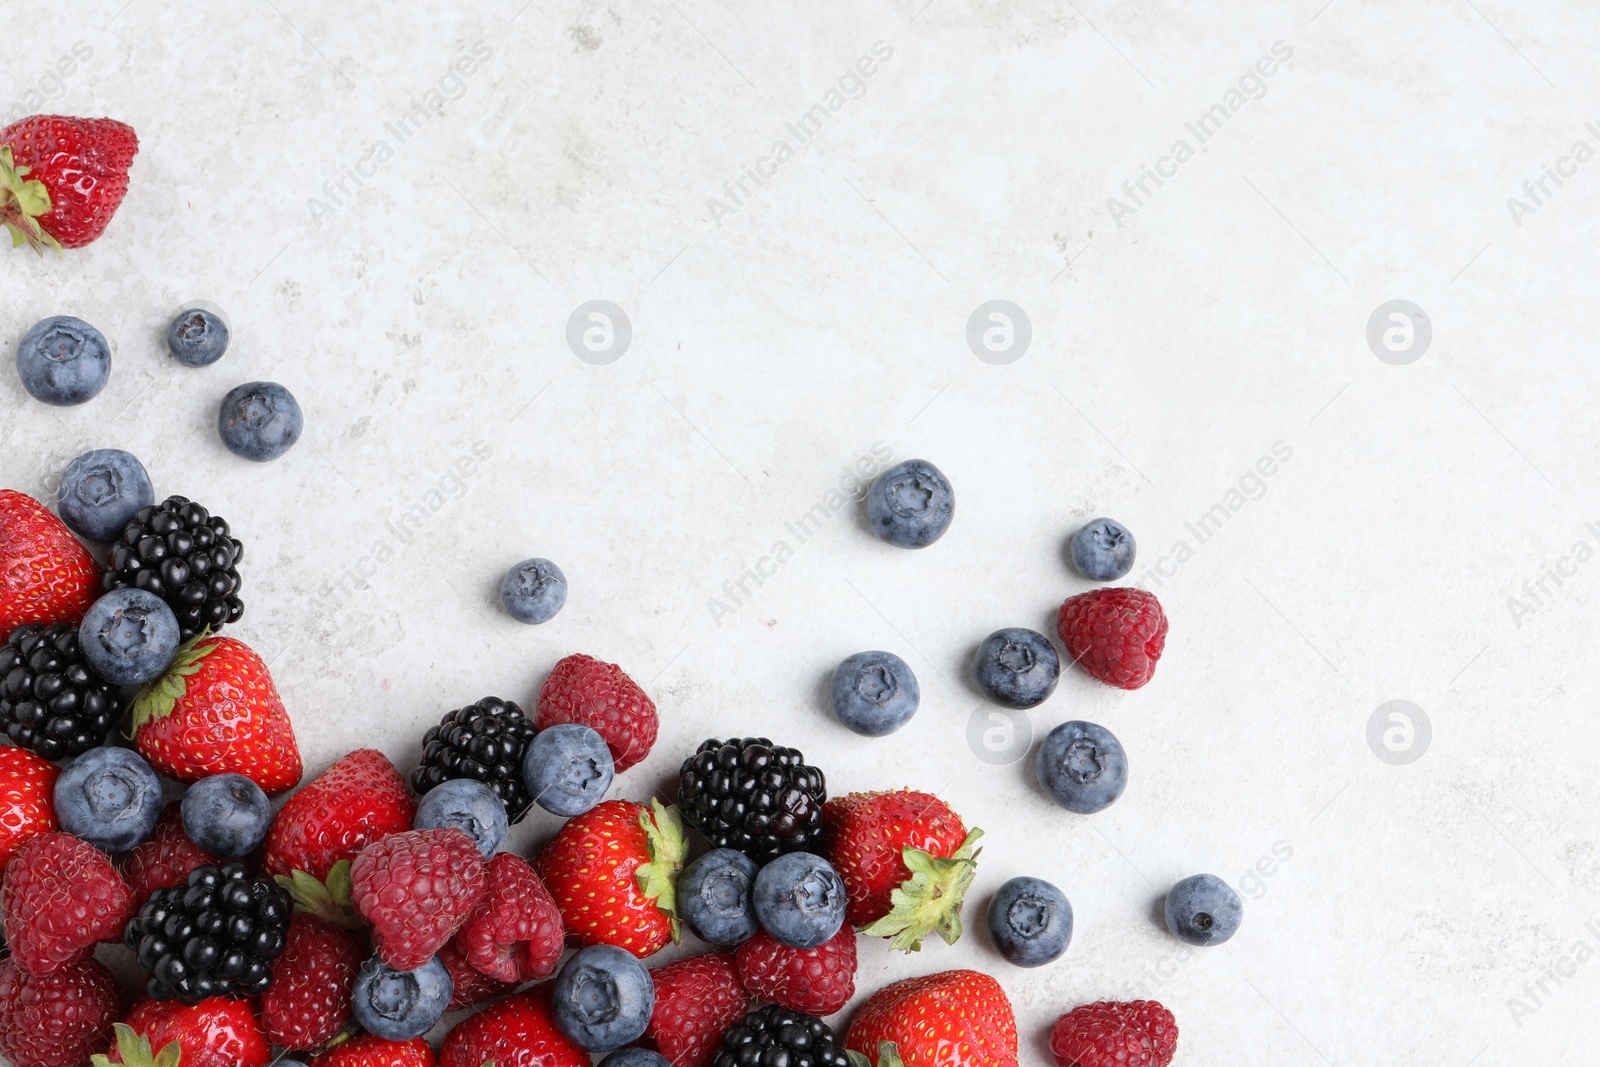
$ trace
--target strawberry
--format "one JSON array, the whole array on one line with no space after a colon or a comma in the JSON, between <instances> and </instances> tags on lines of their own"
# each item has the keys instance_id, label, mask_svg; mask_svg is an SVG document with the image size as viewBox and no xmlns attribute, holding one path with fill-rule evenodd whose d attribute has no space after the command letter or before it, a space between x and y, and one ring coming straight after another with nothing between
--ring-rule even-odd
<instances>
[{"instance_id":1,"label":"strawberry","mask_svg":"<svg viewBox=\"0 0 1600 1067\"><path fill-rule=\"evenodd\" d=\"M236 638L202 636L181 647L167 675L141 690L131 708L136 747L155 769L181 782L191 783L216 774L232 772L249 777L268 794L290 789L301 780L302 764L290 721L263 660Z\"/></svg>"},{"instance_id":2,"label":"strawberry","mask_svg":"<svg viewBox=\"0 0 1600 1067\"><path fill-rule=\"evenodd\" d=\"M954 944L962 934L961 906L975 874L982 830L967 830L958 814L933 794L902 790L893 792L851 794L831 800L823 808L829 843L828 858L844 881L848 895L847 922L869 936L891 937L894 949L918 950L926 937L936 932L947 944Z\"/></svg>"},{"instance_id":3,"label":"strawberry","mask_svg":"<svg viewBox=\"0 0 1600 1067\"><path fill-rule=\"evenodd\" d=\"M16 960L0 962L0 1054L14 1067L79 1067L92 1053L105 1047L121 1007L121 998L111 972L97 960L86 959L45 976L31 975L21 969Z\"/></svg>"},{"instance_id":4,"label":"strawberry","mask_svg":"<svg viewBox=\"0 0 1600 1067\"><path fill-rule=\"evenodd\" d=\"M75 539L64 523L33 498L13 490L0 490L0 635L9 636L15 628L26 623L79 622L100 591L100 569L84 545Z\"/></svg>"},{"instance_id":5,"label":"strawberry","mask_svg":"<svg viewBox=\"0 0 1600 1067\"><path fill-rule=\"evenodd\" d=\"M447 943L436 953L436 957L449 973L452 980L452 996L446 1010L455 1011L471 1007L509 992L516 987L512 984L498 981L480 973L471 966L463 952L452 941Z\"/></svg>"},{"instance_id":6,"label":"strawberry","mask_svg":"<svg viewBox=\"0 0 1600 1067\"><path fill-rule=\"evenodd\" d=\"M551 1013L548 986L540 986L502 1000L458 1023L447 1035L440 1050L439 1067L480 1067L491 1063L496 1067L589 1067L592 1062L588 1053L568 1038L557 1028Z\"/></svg>"},{"instance_id":7,"label":"strawberry","mask_svg":"<svg viewBox=\"0 0 1600 1067\"><path fill-rule=\"evenodd\" d=\"M1067 598L1058 611L1057 632L1070 657L1091 676L1111 686L1131 690L1149 683L1163 650L1168 631L1168 621L1156 595L1135 587L1099 588Z\"/></svg>"},{"instance_id":8,"label":"strawberry","mask_svg":"<svg viewBox=\"0 0 1600 1067\"><path fill-rule=\"evenodd\" d=\"M185 882L189 873L199 866L210 864L220 865L228 861L200 847L189 839L182 826L181 801L171 801L163 808L150 837L130 851L122 862L122 873L132 893L131 911L136 913L155 890L175 886Z\"/></svg>"},{"instance_id":9,"label":"strawberry","mask_svg":"<svg viewBox=\"0 0 1600 1067\"><path fill-rule=\"evenodd\" d=\"M259 1001L262 1030L273 1043L292 1049L311 1049L323 1046L339 1034L351 1016L352 988L359 968L369 954L362 940L312 915L296 914L291 918L284 949L271 965L273 981Z\"/></svg>"},{"instance_id":10,"label":"strawberry","mask_svg":"<svg viewBox=\"0 0 1600 1067\"><path fill-rule=\"evenodd\" d=\"M620 667L579 653L560 660L545 681L538 696L535 724L540 731L557 724L584 724L599 733L611 750L617 774L644 760L656 741L660 722L653 702Z\"/></svg>"},{"instance_id":11,"label":"strawberry","mask_svg":"<svg viewBox=\"0 0 1600 1067\"><path fill-rule=\"evenodd\" d=\"M0 872L4 869L17 848L27 839L37 834L55 830L57 826L53 808L53 788L61 769L57 765L21 748L6 746L0 748Z\"/></svg>"},{"instance_id":12,"label":"strawberry","mask_svg":"<svg viewBox=\"0 0 1600 1067\"><path fill-rule=\"evenodd\" d=\"M37 114L0 129L0 223L11 231L14 248L26 242L42 255L43 248L75 248L87 245L102 235L128 190L128 170L138 149L137 135L129 125L110 119L87 119Z\"/></svg>"},{"instance_id":13,"label":"strawberry","mask_svg":"<svg viewBox=\"0 0 1600 1067\"><path fill-rule=\"evenodd\" d=\"M846 1048L876 1067L1018 1067L1018 1035L1012 1006L996 979L974 971L956 970L907 979L890 985L871 996L858 1010L847 1033Z\"/></svg>"},{"instance_id":14,"label":"strawberry","mask_svg":"<svg viewBox=\"0 0 1600 1067\"><path fill-rule=\"evenodd\" d=\"M731 955L715 954L681 959L652 971L656 1000L646 1035L674 1067L708 1067L720 1047L723 1034L745 1016L751 997L741 985Z\"/></svg>"},{"instance_id":15,"label":"strawberry","mask_svg":"<svg viewBox=\"0 0 1600 1067\"><path fill-rule=\"evenodd\" d=\"M223 997L213 997L192 1005L143 997L130 1010L125 1020L132 1037L143 1038L147 1043L141 1050L146 1056L152 1051L159 1055L172 1043L178 1043L181 1067L264 1067L272 1061L271 1048L261 1029L250 1001ZM120 1028L119 1042L108 1057L95 1060L95 1067L119 1063L132 1067L148 1067L149 1061L123 1058Z\"/></svg>"},{"instance_id":16,"label":"strawberry","mask_svg":"<svg viewBox=\"0 0 1600 1067\"><path fill-rule=\"evenodd\" d=\"M130 913L130 891L106 855L73 835L54 831L31 836L14 854L0 886L0 914L16 960L31 973L44 976L88 956L97 942L120 938L122 928Z\"/></svg>"},{"instance_id":17,"label":"strawberry","mask_svg":"<svg viewBox=\"0 0 1600 1067\"><path fill-rule=\"evenodd\" d=\"M1168 1067L1175 1055L1178 1031L1174 1015L1154 1000L1127 1002L1099 1002L1077 1006L1059 1018L1052 1030L1050 1046L1058 1067Z\"/></svg>"},{"instance_id":18,"label":"strawberry","mask_svg":"<svg viewBox=\"0 0 1600 1067\"><path fill-rule=\"evenodd\" d=\"M314 1067L435 1067L436 1061L432 1048L425 1039L420 1037L400 1042L386 1040L369 1034L363 1034L336 1045L313 1061Z\"/></svg>"},{"instance_id":19,"label":"strawberry","mask_svg":"<svg viewBox=\"0 0 1600 1067\"><path fill-rule=\"evenodd\" d=\"M675 883L688 852L679 811L652 800L652 807L620 800L603 802L589 812L568 821L537 857L535 866L558 905L568 934L584 945L611 944L644 959L679 938L679 921L676 915Z\"/></svg>"},{"instance_id":20,"label":"strawberry","mask_svg":"<svg viewBox=\"0 0 1600 1067\"><path fill-rule=\"evenodd\" d=\"M762 931L741 945L736 956L738 975L744 987L760 1000L819 1017L831 1015L841 1010L854 995L857 964L856 932L847 925L832 938L817 948L799 949L783 945Z\"/></svg>"},{"instance_id":21,"label":"strawberry","mask_svg":"<svg viewBox=\"0 0 1600 1067\"><path fill-rule=\"evenodd\" d=\"M351 898L359 914L371 925L375 952L387 965L403 972L421 968L458 931L476 907L486 888L486 865L476 844L466 832L454 827L395 833L365 847L351 865Z\"/></svg>"},{"instance_id":22,"label":"strawberry","mask_svg":"<svg viewBox=\"0 0 1600 1067\"><path fill-rule=\"evenodd\" d=\"M470 918L454 939L474 970L501 982L514 983L541 980L553 975L564 949L564 933L561 914L548 890L530 865L516 854L499 852L487 864L487 889Z\"/></svg>"}]
</instances>

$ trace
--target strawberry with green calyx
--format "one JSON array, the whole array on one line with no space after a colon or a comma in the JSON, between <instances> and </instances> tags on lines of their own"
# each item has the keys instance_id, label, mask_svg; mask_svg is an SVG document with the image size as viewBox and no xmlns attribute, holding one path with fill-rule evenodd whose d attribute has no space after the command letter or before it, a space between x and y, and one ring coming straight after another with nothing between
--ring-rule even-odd
<instances>
[{"instance_id":1,"label":"strawberry with green calyx","mask_svg":"<svg viewBox=\"0 0 1600 1067\"><path fill-rule=\"evenodd\" d=\"M44 248L78 248L102 236L128 189L128 170L138 150L138 139L132 127L111 119L85 119L54 115L34 115L0 129L0 223L10 231L14 248L26 243L42 255Z\"/></svg>"},{"instance_id":2,"label":"strawberry with green calyx","mask_svg":"<svg viewBox=\"0 0 1600 1067\"><path fill-rule=\"evenodd\" d=\"M159 1052L153 1052L150 1041L137 1033L127 1023L114 1023L115 1043L120 1063L126 1067L180 1067L181 1050L178 1040L169 1041ZM92 1067L112 1067L112 1061L105 1054L94 1054L90 1059Z\"/></svg>"},{"instance_id":3,"label":"strawberry with green calyx","mask_svg":"<svg viewBox=\"0 0 1600 1067\"><path fill-rule=\"evenodd\" d=\"M856 1012L845 1038L846 1054L853 1067L950 1067L954 1064L981 1064L985 1067L1018 1067L1018 1033L1013 1009L1002 987L992 976L968 970L956 970L910 978L891 984L869 997Z\"/></svg>"}]
</instances>

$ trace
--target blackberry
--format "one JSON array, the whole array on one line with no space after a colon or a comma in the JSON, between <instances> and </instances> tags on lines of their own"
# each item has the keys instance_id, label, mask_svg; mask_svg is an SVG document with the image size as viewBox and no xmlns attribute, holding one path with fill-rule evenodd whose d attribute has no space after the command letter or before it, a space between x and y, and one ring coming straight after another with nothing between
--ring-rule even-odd
<instances>
[{"instance_id":1,"label":"blackberry","mask_svg":"<svg viewBox=\"0 0 1600 1067\"><path fill-rule=\"evenodd\" d=\"M848 1067L849 1060L835 1032L821 1018L770 1004L751 1012L724 1034L722 1047L711 1062L712 1067L768 1067L775 1064L784 1067Z\"/></svg>"},{"instance_id":2,"label":"blackberry","mask_svg":"<svg viewBox=\"0 0 1600 1067\"><path fill-rule=\"evenodd\" d=\"M229 524L197 503L175 494L158 505L141 508L110 551L110 565L104 576L105 591L134 587L148 591L164 599L177 617L182 642L189 641L205 629L215 630L242 617L244 606L238 595L241 583L237 567L242 555L242 542L230 536Z\"/></svg>"},{"instance_id":3,"label":"blackberry","mask_svg":"<svg viewBox=\"0 0 1600 1067\"><path fill-rule=\"evenodd\" d=\"M270 963L284 950L291 906L284 892L264 876L249 876L242 864L202 865L190 873L185 884L156 890L124 929L124 943L137 954L138 964L149 973L147 992L155 999L177 999L191 1005L215 995L251 996L265 992L271 981Z\"/></svg>"},{"instance_id":4,"label":"blackberry","mask_svg":"<svg viewBox=\"0 0 1600 1067\"><path fill-rule=\"evenodd\" d=\"M519 822L526 814L533 801L521 774L525 751L538 730L517 703L488 696L471 705L445 714L439 725L426 732L421 762L410 778L414 790L421 795L447 780L464 778L481 781L491 787L505 806L510 824Z\"/></svg>"},{"instance_id":5,"label":"blackberry","mask_svg":"<svg viewBox=\"0 0 1600 1067\"><path fill-rule=\"evenodd\" d=\"M680 807L684 818L708 839L713 848L733 848L761 864L788 852L818 851L824 833L823 806L827 796L824 772L805 764L801 751L775 745L767 738L706 740L680 769Z\"/></svg>"},{"instance_id":6,"label":"blackberry","mask_svg":"<svg viewBox=\"0 0 1600 1067\"><path fill-rule=\"evenodd\" d=\"M58 622L47 627L34 624L19 626L0 649L0 727L15 744L49 760L60 760L102 745L120 709L119 689L94 674L80 652L76 627Z\"/></svg>"}]
</instances>

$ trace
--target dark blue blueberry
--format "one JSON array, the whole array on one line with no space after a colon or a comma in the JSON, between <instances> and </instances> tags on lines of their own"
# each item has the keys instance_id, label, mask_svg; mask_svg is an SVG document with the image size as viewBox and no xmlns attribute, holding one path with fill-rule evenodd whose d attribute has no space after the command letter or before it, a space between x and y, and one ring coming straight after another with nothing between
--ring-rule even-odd
<instances>
[{"instance_id":1,"label":"dark blue blueberry","mask_svg":"<svg viewBox=\"0 0 1600 1067\"><path fill-rule=\"evenodd\" d=\"M600 1063L599 1067L673 1067L672 1062L658 1052L639 1048L629 1048L618 1050L605 1057Z\"/></svg>"},{"instance_id":2,"label":"dark blue blueberry","mask_svg":"<svg viewBox=\"0 0 1600 1067\"><path fill-rule=\"evenodd\" d=\"M80 455L70 463L64 472L58 494L58 512L66 525L87 540L104 543L115 541L139 510L154 503L153 486L145 468L131 453L116 449L97 449Z\"/></svg>"},{"instance_id":3,"label":"dark blue blueberry","mask_svg":"<svg viewBox=\"0 0 1600 1067\"><path fill-rule=\"evenodd\" d=\"M218 431L226 447L238 457L257 462L271 461L285 454L300 438L303 428L303 417L300 407L290 392L280 384L269 382L250 382L230 390L221 403L218 419Z\"/></svg>"},{"instance_id":4,"label":"dark blue blueberry","mask_svg":"<svg viewBox=\"0 0 1600 1067\"><path fill-rule=\"evenodd\" d=\"M691 863L682 872L677 889L677 902L681 916L698 938L712 945L725 946L739 945L755 935L761 927L754 908L753 887L759 869L756 862L737 850L724 848L712 851Z\"/></svg>"},{"instance_id":5,"label":"dark blue blueberry","mask_svg":"<svg viewBox=\"0 0 1600 1067\"><path fill-rule=\"evenodd\" d=\"M1121 579L1132 569L1137 551L1133 535L1117 521L1103 517L1094 519L1075 532L1070 543L1070 553L1073 566L1082 577L1094 581L1106 582Z\"/></svg>"},{"instance_id":6,"label":"dark blue blueberry","mask_svg":"<svg viewBox=\"0 0 1600 1067\"><path fill-rule=\"evenodd\" d=\"M920 687L911 669L899 656L883 651L867 651L852 655L841 662L832 676L831 699L834 712L841 723L854 732L869 737L882 737L899 730L916 714L920 699Z\"/></svg>"},{"instance_id":7,"label":"dark blue blueberry","mask_svg":"<svg viewBox=\"0 0 1600 1067\"><path fill-rule=\"evenodd\" d=\"M815 948L829 941L843 927L848 893L839 875L825 859L809 853L795 852L778 857L761 869L756 878L753 895L756 914L764 931L781 944L796 948Z\"/></svg>"},{"instance_id":8,"label":"dark blue blueberry","mask_svg":"<svg viewBox=\"0 0 1600 1067\"><path fill-rule=\"evenodd\" d=\"M186 308L178 313L168 326L167 342L170 353L179 362L191 367L203 367L214 363L223 356L229 346L230 332L227 322L221 315L211 310L199 306Z\"/></svg>"},{"instance_id":9,"label":"dark blue blueberry","mask_svg":"<svg viewBox=\"0 0 1600 1067\"><path fill-rule=\"evenodd\" d=\"M66 406L84 403L100 393L109 379L111 360L109 344L99 331L84 321L70 316L54 316L40 321L21 338L16 349L16 366L23 385L32 396L47 404Z\"/></svg>"},{"instance_id":10,"label":"dark blue blueberry","mask_svg":"<svg viewBox=\"0 0 1600 1067\"><path fill-rule=\"evenodd\" d=\"M1236 892L1221 878L1210 874L1198 874L1184 879L1175 884L1167 895L1165 903L1165 920L1170 931L1181 940L1193 945L1208 946L1221 944L1232 937L1242 923L1242 901Z\"/></svg>"},{"instance_id":11,"label":"dark blue blueberry","mask_svg":"<svg viewBox=\"0 0 1600 1067\"><path fill-rule=\"evenodd\" d=\"M415 829L435 829L449 827L460 829L471 836L486 860L497 851L507 835L509 822L505 806L492 787L476 779L459 778L446 781L428 791L419 802L414 821Z\"/></svg>"},{"instance_id":12,"label":"dark blue blueberry","mask_svg":"<svg viewBox=\"0 0 1600 1067\"><path fill-rule=\"evenodd\" d=\"M368 959L359 970L352 992L352 1008L356 1022L365 1030L385 1040L404 1041L420 1036L434 1027L445 1012L453 992L453 982L446 966L435 957L416 971L397 971L375 956Z\"/></svg>"},{"instance_id":13,"label":"dark blue blueberry","mask_svg":"<svg viewBox=\"0 0 1600 1067\"><path fill-rule=\"evenodd\" d=\"M1121 796L1127 784L1128 764L1122 745L1110 731L1096 724L1082 721L1070 721L1055 728L1047 737L1038 754L1036 768L1039 783L1063 808L1081 814L1092 814L1109 806Z\"/></svg>"},{"instance_id":14,"label":"dark blue blueberry","mask_svg":"<svg viewBox=\"0 0 1600 1067\"><path fill-rule=\"evenodd\" d=\"M648 971L630 952L608 945L595 945L581 949L562 967L553 985L552 1004L554 1021L563 1034L587 1051L600 1052L619 1048L640 1039L649 1024L655 1001L654 985Z\"/></svg>"},{"instance_id":15,"label":"dark blue blueberry","mask_svg":"<svg viewBox=\"0 0 1600 1067\"><path fill-rule=\"evenodd\" d=\"M79 646L91 668L104 680L116 685L142 685L162 677L172 663L180 642L179 625L171 609L159 596L141 589L127 587L104 594L88 610L79 628Z\"/></svg>"},{"instance_id":16,"label":"dark blue blueberry","mask_svg":"<svg viewBox=\"0 0 1600 1067\"><path fill-rule=\"evenodd\" d=\"M614 760L605 741L593 728L578 724L560 724L539 732L528 746L522 768L524 784L536 803L551 813L568 818L584 814L602 801L614 777Z\"/></svg>"},{"instance_id":17,"label":"dark blue blueberry","mask_svg":"<svg viewBox=\"0 0 1600 1067\"><path fill-rule=\"evenodd\" d=\"M541 624L550 620L562 609L567 596L567 582L561 570L551 561L540 558L532 558L521 562L512 567L504 577L501 588L502 601L508 613L518 621L529 624Z\"/></svg>"},{"instance_id":18,"label":"dark blue blueberry","mask_svg":"<svg viewBox=\"0 0 1600 1067\"><path fill-rule=\"evenodd\" d=\"M925 460L911 459L898 464L879 475L870 487L867 497L868 521L874 533L888 543L905 548L921 548L932 544L944 534L952 521L954 508L953 490L948 480L938 468Z\"/></svg>"},{"instance_id":19,"label":"dark blue blueberry","mask_svg":"<svg viewBox=\"0 0 1600 1067\"><path fill-rule=\"evenodd\" d=\"M974 661L973 674L976 684L996 702L1014 708L1031 708L1049 697L1056 687L1060 672L1059 656L1047 637L1031 629L1012 627L991 633L978 648Z\"/></svg>"},{"instance_id":20,"label":"dark blue blueberry","mask_svg":"<svg viewBox=\"0 0 1600 1067\"><path fill-rule=\"evenodd\" d=\"M988 930L994 946L1008 962L1021 967L1039 967L1059 959L1069 947L1073 929L1073 912L1065 895L1053 884L1034 877L1017 877L1006 882L991 901L986 916Z\"/></svg>"},{"instance_id":21,"label":"dark blue blueberry","mask_svg":"<svg viewBox=\"0 0 1600 1067\"><path fill-rule=\"evenodd\" d=\"M154 769L133 750L116 747L94 748L76 758L60 775L54 789L54 811L62 830L75 835L102 850L115 853L128 851L149 837L162 809L162 783Z\"/></svg>"},{"instance_id":22,"label":"dark blue blueberry","mask_svg":"<svg viewBox=\"0 0 1600 1067\"><path fill-rule=\"evenodd\" d=\"M185 834L200 847L227 858L236 859L249 854L264 840L273 818L272 806L265 793L254 781L238 773L224 773L205 778L189 786L182 800L180 811Z\"/></svg>"}]
</instances>

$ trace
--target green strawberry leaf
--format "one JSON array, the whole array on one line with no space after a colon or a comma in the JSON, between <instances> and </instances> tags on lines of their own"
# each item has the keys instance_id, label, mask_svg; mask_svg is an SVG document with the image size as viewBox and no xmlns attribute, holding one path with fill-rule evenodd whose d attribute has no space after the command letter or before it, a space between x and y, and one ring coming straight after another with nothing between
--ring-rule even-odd
<instances>
[{"instance_id":1,"label":"green strawberry leaf","mask_svg":"<svg viewBox=\"0 0 1600 1067\"><path fill-rule=\"evenodd\" d=\"M983 835L983 830L973 829L953 857L938 858L916 848L906 847L901 855L912 876L891 892L891 913L860 930L866 936L889 937L893 948L904 951L920 951L924 938L936 932L947 944L955 944L963 934L961 908L976 873L976 861L982 850L975 847Z\"/></svg>"},{"instance_id":2,"label":"green strawberry leaf","mask_svg":"<svg viewBox=\"0 0 1600 1067\"><path fill-rule=\"evenodd\" d=\"M886 1041L880 1044L877 1067L903 1067L903 1063L895 1043Z\"/></svg>"},{"instance_id":3,"label":"green strawberry leaf","mask_svg":"<svg viewBox=\"0 0 1600 1067\"><path fill-rule=\"evenodd\" d=\"M147 723L165 718L172 713L178 703L187 693L188 679L202 669L203 661L219 646L214 643L201 646L209 634L209 629L204 631L179 648L171 666L163 677L145 686L130 704L131 729L134 734Z\"/></svg>"},{"instance_id":4,"label":"green strawberry leaf","mask_svg":"<svg viewBox=\"0 0 1600 1067\"><path fill-rule=\"evenodd\" d=\"M681 921L677 911L676 881L688 857L688 845L680 812L676 807L664 805L659 799L651 799L651 809L641 814L639 822L646 835L650 861L637 867L636 876L641 892L669 917L673 942L681 940Z\"/></svg>"},{"instance_id":5,"label":"green strawberry leaf","mask_svg":"<svg viewBox=\"0 0 1600 1067\"><path fill-rule=\"evenodd\" d=\"M346 929L357 929L362 925L352 906L351 860L341 860L330 868L326 881L320 881L308 872L296 868L290 876L278 875L274 879L288 894L296 910L313 915Z\"/></svg>"},{"instance_id":6,"label":"green strawberry leaf","mask_svg":"<svg viewBox=\"0 0 1600 1067\"><path fill-rule=\"evenodd\" d=\"M846 1050L846 1056L850 1067L873 1067L870 1060L862 1053L852 1050Z\"/></svg>"},{"instance_id":7,"label":"green strawberry leaf","mask_svg":"<svg viewBox=\"0 0 1600 1067\"><path fill-rule=\"evenodd\" d=\"M15 165L12 151L9 146L0 146L0 220L11 233L14 248L27 243L42 256L45 247L50 247L61 253L62 249L58 241L42 228L38 217L48 214L53 206L48 189L41 181L25 179L30 172L28 167Z\"/></svg>"},{"instance_id":8,"label":"green strawberry leaf","mask_svg":"<svg viewBox=\"0 0 1600 1067\"><path fill-rule=\"evenodd\" d=\"M114 1025L116 1050L123 1067L179 1067L181 1051L178 1040L171 1041L158 1053L153 1053L149 1040L138 1034L128 1025L119 1022ZM89 1059L93 1067L115 1067L105 1054L95 1054Z\"/></svg>"}]
</instances>

